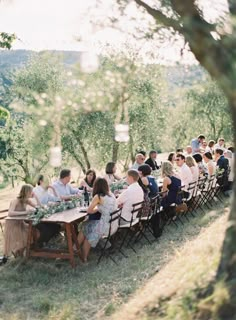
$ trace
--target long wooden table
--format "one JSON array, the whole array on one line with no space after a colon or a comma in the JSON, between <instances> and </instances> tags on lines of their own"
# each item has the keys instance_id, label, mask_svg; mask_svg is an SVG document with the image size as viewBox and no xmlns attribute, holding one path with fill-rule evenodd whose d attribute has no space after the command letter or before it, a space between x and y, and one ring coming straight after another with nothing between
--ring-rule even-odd
<instances>
[{"instance_id":1,"label":"long wooden table","mask_svg":"<svg viewBox=\"0 0 236 320\"><path fill-rule=\"evenodd\" d=\"M56 249L42 248L38 248L34 242L32 245L33 234L33 230L36 226L33 226L33 220L26 216L7 217L6 220L19 220L27 222L29 227L28 230L28 235L26 253L26 258L32 257L55 258L66 259L70 260L71 265L74 269L75 265L75 257L73 247L73 241L76 246L78 252L79 250L79 246L75 229L76 225L80 222L84 220L87 215L87 212L81 212L79 207L73 209L67 210L62 212L53 214L47 218L43 218L40 222L47 223L59 223L64 225L65 227L67 242L68 246L68 250Z\"/></svg>"}]
</instances>

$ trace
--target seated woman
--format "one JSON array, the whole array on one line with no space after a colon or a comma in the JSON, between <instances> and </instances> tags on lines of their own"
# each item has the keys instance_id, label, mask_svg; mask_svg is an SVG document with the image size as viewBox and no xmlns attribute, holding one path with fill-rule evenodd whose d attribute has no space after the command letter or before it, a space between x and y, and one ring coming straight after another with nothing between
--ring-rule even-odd
<instances>
[{"instance_id":1,"label":"seated woman","mask_svg":"<svg viewBox=\"0 0 236 320\"><path fill-rule=\"evenodd\" d=\"M114 195L110 193L108 184L105 178L97 178L94 183L93 190L93 198L91 203L87 211L89 215L96 214L94 213L100 212L101 216L100 220L94 220L86 221L83 225L82 229L78 236L78 242L82 247L81 259L86 263L91 247L94 248L103 236L108 234L109 230L109 224L110 214L117 209L116 199L115 199ZM118 221L117 224L113 226L112 232L114 233L118 227Z\"/></svg>"},{"instance_id":2,"label":"seated woman","mask_svg":"<svg viewBox=\"0 0 236 320\"><path fill-rule=\"evenodd\" d=\"M151 199L152 198L156 196L158 192L158 187L155 178L151 176L151 168L148 164L144 164L144 165L139 166L138 170L139 172L140 178L142 182L143 185L147 188L148 188L148 195Z\"/></svg>"},{"instance_id":3,"label":"seated woman","mask_svg":"<svg viewBox=\"0 0 236 320\"><path fill-rule=\"evenodd\" d=\"M168 161L166 161L162 163L162 165L161 170L163 179L163 183L162 192L165 192L162 201L161 205L165 208L169 207L172 203L179 204L181 203L181 198L178 194L181 186L181 180L174 175L174 170L173 165Z\"/></svg>"},{"instance_id":4,"label":"seated woman","mask_svg":"<svg viewBox=\"0 0 236 320\"><path fill-rule=\"evenodd\" d=\"M109 162L108 164L107 162L106 169L106 175L104 177L106 180L109 186L113 183L122 179L116 175L116 170L117 170L115 162Z\"/></svg>"},{"instance_id":5,"label":"seated woman","mask_svg":"<svg viewBox=\"0 0 236 320\"><path fill-rule=\"evenodd\" d=\"M199 173L199 168L195 160L192 156L186 156L185 158L185 162L188 167L190 168L192 175L192 182L194 182L198 181L200 172Z\"/></svg>"},{"instance_id":6,"label":"seated woman","mask_svg":"<svg viewBox=\"0 0 236 320\"><path fill-rule=\"evenodd\" d=\"M203 159L206 165L206 170L207 170L206 172L208 176L211 176L215 174L216 170L216 165L213 161L213 157L211 152L207 152L203 154Z\"/></svg>"},{"instance_id":7,"label":"seated woman","mask_svg":"<svg viewBox=\"0 0 236 320\"><path fill-rule=\"evenodd\" d=\"M16 221L18 220L6 220L4 232L4 255L9 257L12 253L16 256L23 256L24 249L25 249L27 244L28 230L28 225L22 220ZM16 200L13 200L10 204L8 215L9 217L22 216L26 215L31 211L27 211L26 207L29 206L33 209L36 207L35 203L30 199L34 196L38 205L40 204L37 198L33 194L33 187L27 184L22 186L19 195Z\"/></svg>"},{"instance_id":8,"label":"seated woman","mask_svg":"<svg viewBox=\"0 0 236 320\"><path fill-rule=\"evenodd\" d=\"M207 170L204 164L203 163L203 159L201 154L199 153L195 153L193 156L193 157L195 160L199 168L199 174L201 175L205 175L207 172Z\"/></svg>"},{"instance_id":9,"label":"seated woman","mask_svg":"<svg viewBox=\"0 0 236 320\"><path fill-rule=\"evenodd\" d=\"M85 178L81 181L81 182L79 186L79 188L87 188L88 193L89 192L92 192L93 188L93 185L96 178L96 172L94 170L90 169L86 172Z\"/></svg>"},{"instance_id":10,"label":"seated woman","mask_svg":"<svg viewBox=\"0 0 236 320\"><path fill-rule=\"evenodd\" d=\"M172 163L173 166L175 164L175 160L176 156L175 158L176 153L175 152L171 152L168 156L168 159L166 159Z\"/></svg>"},{"instance_id":11,"label":"seated woman","mask_svg":"<svg viewBox=\"0 0 236 320\"><path fill-rule=\"evenodd\" d=\"M47 205L49 201L50 202L57 202L62 201L59 199L61 198L57 196L55 189L51 186L50 187L49 183L47 179L45 179L43 175L39 175L37 182L37 185L33 190L34 195L36 195L41 205ZM53 194L52 194L48 192L50 188L50 191L51 189Z\"/></svg>"}]
</instances>

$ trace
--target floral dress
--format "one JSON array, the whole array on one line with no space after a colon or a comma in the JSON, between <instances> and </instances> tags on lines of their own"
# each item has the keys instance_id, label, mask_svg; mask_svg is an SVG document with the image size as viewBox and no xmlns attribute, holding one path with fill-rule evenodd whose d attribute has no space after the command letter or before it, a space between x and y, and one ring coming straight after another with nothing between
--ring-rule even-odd
<instances>
[{"instance_id":1,"label":"floral dress","mask_svg":"<svg viewBox=\"0 0 236 320\"><path fill-rule=\"evenodd\" d=\"M91 247L96 247L96 246L99 241L103 236L108 235L109 230L109 226L110 214L116 210L117 208L116 200L114 196L114 195L107 195L101 199L103 199L103 204L101 204L97 206L98 210L101 214L101 216L100 220L94 220L86 221L84 224L82 229L85 236L89 243L90 243ZM118 222L117 220L117 225L113 225L112 228L112 233L114 233L118 227Z\"/></svg>"}]
</instances>

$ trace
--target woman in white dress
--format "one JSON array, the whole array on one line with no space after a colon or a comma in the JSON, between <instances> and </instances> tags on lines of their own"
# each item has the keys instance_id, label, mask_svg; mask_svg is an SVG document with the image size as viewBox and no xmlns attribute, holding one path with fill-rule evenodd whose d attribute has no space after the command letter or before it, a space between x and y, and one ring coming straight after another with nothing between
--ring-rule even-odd
<instances>
[{"instance_id":1,"label":"woman in white dress","mask_svg":"<svg viewBox=\"0 0 236 320\"><path fill-rule=\"evenodd\" d=\"M216 170L216 165L213 160L213 158L211 152L207 152L203 154L203 159L206 165L207 172L208 176L209 177L215 174Z\"/></svg>"}]
</instances>

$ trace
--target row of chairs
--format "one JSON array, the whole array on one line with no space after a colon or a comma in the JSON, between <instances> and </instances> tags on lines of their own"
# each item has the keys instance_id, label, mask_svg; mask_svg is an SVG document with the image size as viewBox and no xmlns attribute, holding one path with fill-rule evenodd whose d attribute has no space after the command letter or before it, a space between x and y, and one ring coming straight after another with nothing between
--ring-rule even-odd
<instances>
[{"instance_id":1,"label":"row of chairs","mask_svg":"<svg viewBox=\"0 0 236 320\"><path fill-rule=\"evenodd\" d=\"M127 257L124 251L124 247L128 247L136 253L136 250L133 245L143 239L145 239L150 245L152 242L149 237L151 233L153 240L157 237L154 233L152 220L153 216L156 216L155 223L160 224L162 229L167 225L174 224L177 228L179 221L182 225L184 224L183 217L188 221L190 215L194 217L198 209L205 213L205 208L211 209L214 203L218 200L223 203L223 199L220 192L223 190L223 185L218 183L222 177L221 175L213 175L209 177L201 177L198 181L190 183L187 190L188 197L183 197L186 194L184 185L180 188L179 193L182 199L182 204L178 205L175 203L171 204L168 208L163 209L161 205L163 196L163 192L159 192L156 197L152 198L149 205L150 209L146 214L143 209L145 202L141 202L133 204L130 221L121 223L122 219L122 208L121 208L110 214L109 229L108 235L102 240L101 251L98 261L99 264L103 257L108 256L117 264L113 254L116 250L121 253L124 257ZM114 225L118 225L118 230L114 233ZM107 249L111 242L112 244L111 248Z\"/></svg>"}]
</instances>

